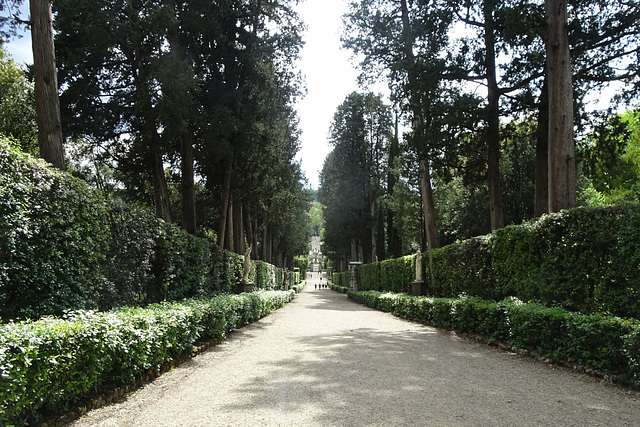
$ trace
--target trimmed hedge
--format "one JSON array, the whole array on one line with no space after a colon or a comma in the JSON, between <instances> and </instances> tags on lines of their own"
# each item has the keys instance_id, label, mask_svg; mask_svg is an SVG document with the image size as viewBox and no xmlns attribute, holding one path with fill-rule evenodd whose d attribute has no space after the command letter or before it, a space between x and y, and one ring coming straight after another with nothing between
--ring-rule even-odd
<instances>
[{"instance_id":1,"label":"trimmed hedge","mask_svg":"<svg viewBox=\"0 0 640 427\"><path fill-rule=\"evenodd\" d=\"M397 316L439 327L482 334L494 340L507 342L512 347L536 352L540 356L582 365L587 369L617 376L620 382L640 386L640 321L601 314L583 315L560 308L551 308L535 303L524 303L516 298L510 297L499 302L493 302L474 297L448 298L417 297L401 294L372 291L348 291L349 298L373 308L392 313Z\"/></svg>"},{"instance_id":2,"label":"trimmed hedge","mask_svg":"<svg viewBox=\"0 0 640 427\"><path fill-rule=\"evenodd\" d=\"M162 303L143 308L123 308L103 313L84 311L70 312L62 318L47 317L35 322L8 323L0 326L0 425L27 425L36 422L44 416L63 413L73 404L99 390L133 383L137 377L151 370L159 370L162 365L193 349L195 343L206 340L223 340L229 331L254 321L280 307L294 298L294 291L260 291L250 294L224 295L211 299L188 300L178 303Z\"/></svg>"},{"instance_id":3,"label":"trimmed hedge","mask_svg":"<svg viewBox=\"0 0 640 427\"><path fill-rule=\"evenodd\" d=\"M120 306L141 306L166 300L177 301L187 298L201 298L234 291L243 274L243 256L222 249L209 240L195 237L175 226L156 218L149 212L129 206L119 201L105 200L81 181L11 147L8 142L0 137L0 320L38 318L44 315L61 315L67 310L90 309L108 310ZM284 289L284 271L271 265L254 261L254 282L259 289Z\"/></svg>"},{"instance_id":4,"label":"trimmed hedge","mask_svg":"<svg viewBox=\"0 0 640 427\"><path fill-rule=\"evenodd\" d=\"M348 287L342 286L337 285L332 282L329 282L329 288L333 290L341 293L346 294L348 293L349 289Z\"/></svg>"},{"instance_id":5,"label":"trimmed hedge","mask_svg":"<svg viewBox=\"0 0 640 427\"><path fill-rule=\"evenodd\" d=\"M477 237L434 250L432 254L435 282L432 282L427 255L423 255L424 278L430 295L441 297L455 297L463 293L489 300L500 300L512 296L524 301L536 301L551 307L556 306L583 313L602 313L625 317L640 318L640 204L600 208L579 208L545 216L535 221L499 229L490 235ZM361 266L361 289L410 293L415 274L415 255ZM333 275L338 285L348 286L348 272Z\"/></svg>"}]
</instances>

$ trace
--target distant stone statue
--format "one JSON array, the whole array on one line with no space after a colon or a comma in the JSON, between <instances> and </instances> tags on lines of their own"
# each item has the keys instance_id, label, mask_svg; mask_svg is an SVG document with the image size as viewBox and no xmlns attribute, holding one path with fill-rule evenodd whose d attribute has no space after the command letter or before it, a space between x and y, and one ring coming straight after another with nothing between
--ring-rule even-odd
<instances>
[{"instance_id":1,"label":"distant stone statue","mask_svg":"<svg viewBox=\"0 0 640 427\"><path fill-rule=\"evenodd\" d=\"M252 247L250 245L244 255L244 263L243 261L244 272L242 282L245 284L249 283L249 277L251 265L251 260L250 255Z\"/></svg>"},{"instance_id":2,"label":"distant stone statue","mask_svg":"<svg viewBox=\"0 0 640 427\"><path fill-rule=\"evenodd\" d=\"M415 281L418 282L423 282L422 263L422 255L420 251L418 251L416 255L415 264L416 272L416 277Z\"/></svg>"}]
</instances>

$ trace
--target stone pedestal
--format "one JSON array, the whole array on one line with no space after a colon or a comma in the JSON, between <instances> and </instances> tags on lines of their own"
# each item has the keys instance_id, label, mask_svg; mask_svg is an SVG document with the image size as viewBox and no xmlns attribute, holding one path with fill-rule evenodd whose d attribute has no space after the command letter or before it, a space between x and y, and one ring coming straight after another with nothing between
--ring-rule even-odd
<instances>
[{"instance_id":1,"label":"stone pedestal","mask_svg":"<svg viewBox=\"0 0 640 427\"><path fill-rule=\"evenodd\" d=\"M349 262L349 268L351 272L351 279L349 284L349 288L354 291L360 291L360 268L362 264L361 262Z\"/></svg>"},{"instance_id":2,"label":"stone pedestal","mask_svg":"<svg viewBox=\"0 0 640 427\"><path fill-rule=\"evenodd\" d=\"M427 295L427 286L426 282L422 281L415 281L411 283L412 287L412 295L415 296L423 296Z\"/></svg>"},{"instance_id":3,"label":"stone pedestal","mask_svg":"<svg viewBox=\"0 0 640 427\"><path fill-rule=\"evenodd\" d=\"M253 291L254 283L249 281L245 281L243 280L239 282L238 282L236 286L236 292L237 294L244 293L249 293Z\"/></svg>"}]
</instances>

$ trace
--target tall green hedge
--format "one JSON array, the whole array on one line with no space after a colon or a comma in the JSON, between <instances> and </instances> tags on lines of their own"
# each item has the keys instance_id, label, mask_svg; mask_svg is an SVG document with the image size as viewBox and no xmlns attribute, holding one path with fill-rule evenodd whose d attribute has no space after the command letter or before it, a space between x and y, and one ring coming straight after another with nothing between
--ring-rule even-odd
<instances>
[{"instance_id":1,"label":"tall green hedge","mask_svg":"<svg viewBox=\"0 0 640 427\"><path fill-rule=\"evenodd\" d=\"M623 317L640 317L640 204L600 208L579 208L545 216L538 220L497 230L491 235L473 239L437 250L434 254L434 271L437 282L429 284L433 294L454 297L463 293L497 301L512 295L524 301L535 300L549 306L560 306L573 311L588 313L604 312Z\"/></svg>"},{"instance_id":2,"label":"tall green hedge","mask_svg":"<svg viewBox=\"0 0 640 427\"><path fill-rule=\"evenodd\" d=\"M149 212L129 206L119 201L105 200L80 180L50 167L43 161L29 156L12 147L7 140L0 138L0 319L37 318L43 315L59 315L70 309L96 309L105 310L125 305L144 305L161 301L210 296L234 291L243 274L243 257L220 248L208 240L192 236L175 226L156 218ZM284 272L272 266L259 264L256 283L260 289L283 289Z\"/></svg>"},{"instance_id":3,"label":"tall green hedge","mask_svg":"<svg viewBox=\"0 0 640 427\"><path fill-rule=\"evenodd\" d=\"M584 313L609 313L617 316L640 318L640 204L600 208L579 208L545 216L535 221L503 228L491 234L460 242L432 251L434 281L431 280L428 258L423 256L424 278L431 296L454 297L465 294L489 300L501 300L508 297L516 297L524 301L537 301L548 306L557 306ZM361 289L411 293L411 283L415 278L415 256L411 256L361 266ZM336 285L348 286L348 272L334 275Z\"/></svg>"}]
</instances>

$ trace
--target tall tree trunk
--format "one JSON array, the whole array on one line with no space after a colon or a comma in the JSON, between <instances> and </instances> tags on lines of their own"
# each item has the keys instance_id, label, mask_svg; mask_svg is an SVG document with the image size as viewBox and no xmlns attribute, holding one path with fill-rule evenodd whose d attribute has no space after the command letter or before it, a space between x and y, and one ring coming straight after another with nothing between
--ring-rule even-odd
<instances>
[{"instance_id":1,"label":"tall tree trunk","mask_svg":"<svg viewBox=\"0 0 640 427\"><path fill-rule=\"evenodd\" d=\"M535 187L535 204L534 213L537 218L549 212L549 199L548 195L549 177L549 155L548 151L549 137L549 104L547 78L545 77L540 96L538 118L537 140L536 147L536 164Z\"/></svg>"},{"instance_id":2,"label":"tall tree trunk","mask_svg":"<svg viewBox=\"0 0 640 427\"><path fill-rule=\"evenodd\" d=\"M196 234L195 188L194 179L193 128L191 124L192 110L192 98L193 72L184 52L185 50L179 39L179 24L174 0L163 0L164 4L170 12L172 24L168 27L167 36L169 42L171 62L169 66L173 80L170 85L162 87L163 95L174 101L175 107L174 113L177 125L171 124L169 125L178 137L180 142L181 160L182 228L192 235Z\"/></svg>"},{"instance_id":3,"label":"tall tree trunk","mask_svg":"<svg viewBox=\"0 0 640 427\"><path fill-rule=\"evenodd\" d=\"M411 90L410 99L411 109L414 116L412 126L416 135L423 135L423 127L424 117L422 113L419 97L414 93L417 89L419 80L417 73L415 57L413 53L414 37L410 22L408 9L406 0L401 0L401 8L403 27L403 42L404 54L407 60L408 66L407 71L409 83ZM432 192L430 172L428 165L428 153L422 153L418 150L420 161L421 189L423 203L425 227L427 235L427 241L429 250L439 247L436 231L435 218L435 209Z\"/></svg>"},{"instance_id":4,"label":"tall tree trunk","mask_svg":"<svg viewBox=\"0 0 640 427\"><path fill-rule=\"evenodd\" d=\"M400 258L402 255L402 244L399 233L394 224L394 213L391 209L387 209L387 231L389 254L390 258ZM396 113L394 136L390 142L389 155L389 164L393 165L399 150L398 143L399 139L398 116ZM393 195L396 182L396 177L389 167L387 182L388 186L388 193L391 198Z\"/></svg>"},{"instance_id":5,"label":"tall tree trunk","mask_svg":"<svg viewBox=\"0 0 640 427\"><path fill-rule=\"evenodd\" d=\"M225 242L227 241L227 226L229 209L231 190L231 181L233 170L233 159L228 159L224 175L222 193L222 200L220 212L220 218L218 240L218 246L228 249L228 247Z\"/></svg>"},{"instance_id":6,"label":"tall tree trunk","mask_svg":"<svg viewBox=\"0 0 640 427\"><path fill-rule=\"evenodd\" d=\"M435 223L435 211L429 166L426 161L420 161L421 187L421 191L425 221L425 226L428 248L430 250L438 248L439 245Z\"/></svg>"},{"instance_id":7,"label":"tall tree trunk","mask_svg":"<svg viewBox=\"0 0 640 427\"><path fill-rule=\"evenodd\" d=\"M192 129L188 129L182 137L181 152L182 156L181 165L181 169L182 176L181 180L182 194L182 226L184 230L195 236L197 229L196 217L195 196L194 167L193 140L193 136Z\"/></svg>"},{"instance_id":8,"label":"tall tree trunk","mask_svg":"<svg viewBox=\"0 0 640 427\"><path fill-rule=\"evenodd\" d=\"M246 253L246 243L244 225L244 211L242 203L235 203L234 215L234 219L233 223L234 227L234 247L237 253L242 254Z\"/></svg>"},{"instance_id":9,"label":"tall tree trunk","mask_svg":"<svg viewBox=\"0 0 640 427\"><path fill-rule=\"evenodd\" d=\"M172 223L168 187L164 171L164 167L161 154L156 152L152 154L151 162L152 160L152 182L154 194L154 199L156 212L156 216L163 219L168 223Z\"/></svg>"},{"instance_id":10,"label":"tall tree trunk","mask_svg":"<svg viewBox=\"0 0 640 427\"><path fill-rule=\"evenodd\" d=\"M229 251L234 252L236 251L235 245L234 234L234 206L233 199L231 198L228 209L227 220L227 228L226 247Z\"/></svg>"},{"instance_id":11,"label":"tall tree trunk","mask_svg":"<svg viewBox=\"0 0 640 427\"><path fill-rule=\"evenodd\" d=\"M35 85L36 109L38 132L38 140L41 157L55 167L64 170L66 167L65 162L60 109L53 34L51 4L50 0L30 0L31 30Z\"/></svg>"},{"instance_id":12,"label":"tall tree trunk","mask_svg":"<svg viewBox=\"0 0 640 427\"><path fill-rule=\"evenodd\" d=\"M262 260L266 262L267 262L268 256L268 250L267 246L268 238L268 233L267 226L263 224L262 239Z\"/></svg>"},{"instance_id":13,"label":"tall tree trunk","mask_svg":"<svg viewBox=\"0 0 640 427\"><path fill-rule=\"evenodd\" d=\"M497 84L495 56L495 41L493 11L494 13L494 0L484 0L485 36L486 56L485 61L486 65L488 93L487 123L488 125L487 140L488 152L488 170L487 174L488 182L490 205L491 223L492 231L504 227L504 219L499 168L500 154L499 101L500 93Z\"/></svg>"},{"instance_id":14,"label":"tall tree trunk","mask_svg":"<svg viewBox=\"0 0 640 427\"><path fill-rule=\"evenodd\" d=\"M371 201L370 207L371 213L370 211L371 217L371 231L370 229L371 237L371 250L370 254L371 258L371 262L375 262L377 259L377 228L378 224L377 217L377 206L375 197L373 197Z\"/></svg>"},{"instance_id":15,"label":"tall tree trunk","mask_svg":"<svg viewBox=\"0 0 640 427\"><path fill-rule=\"evenodd\" d=\"M547 19L547 38L546 42L548 82L549 86L549 212L555 212L576 206L576 184L574 127L572 75L568 37L567 18L567 0L545 0L545 8Z\"/></svg>"}]
</instances>

